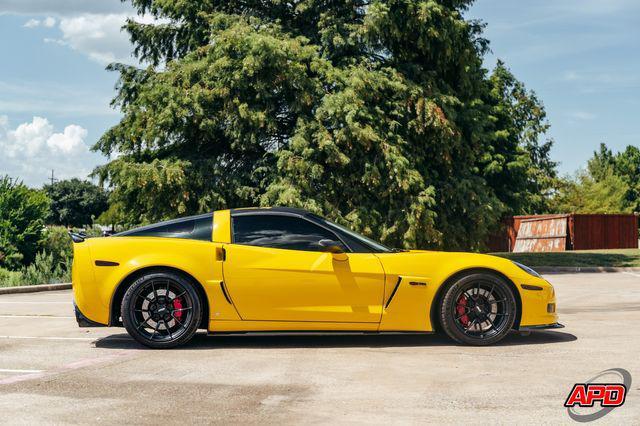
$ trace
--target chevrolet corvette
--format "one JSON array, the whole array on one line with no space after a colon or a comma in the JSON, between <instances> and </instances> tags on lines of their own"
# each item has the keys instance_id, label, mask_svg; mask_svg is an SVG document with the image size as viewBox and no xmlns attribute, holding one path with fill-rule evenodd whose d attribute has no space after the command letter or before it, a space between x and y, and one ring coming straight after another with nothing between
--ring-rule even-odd
<instances>
[{"instance_id":1,"label":"chevrolet corvette","mask_svg":"<svg viewBox=\"0 0 640 426\"><path fill-rule=\"evenodd\" d=\"M503 258L482 254L393 249L307 211L290 208L251 208L226 210L148 225L103 238L88 238L72 233L74 252L72 280L76 319L80 326L123 326L136 341L153 348L171 348L188 342L201 327L212 334L270 331L291 332L442 332L458 343L473 345L488 345L500 341L511 331L562 327L557 321L555 293L552 285L530 268Z\"/></svg>"}]
</instances>

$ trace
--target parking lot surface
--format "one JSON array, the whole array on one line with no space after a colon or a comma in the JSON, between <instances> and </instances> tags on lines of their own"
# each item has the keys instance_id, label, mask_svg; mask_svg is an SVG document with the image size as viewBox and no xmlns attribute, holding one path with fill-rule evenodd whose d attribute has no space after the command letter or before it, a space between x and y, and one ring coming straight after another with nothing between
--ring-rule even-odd
<instances>
[{"instance_id":1,"label":"parking lot surface","mask_svg":"<svg viewBox=\"0 0 640 426\"><path fill-rule=\"evenodd\" d=\"M137 344L120 328L78 328L73 317L71 291L0 295L0 410L3 424L63 424L96 423L106 424L311 423L454 423L545 424L572 423L563 404L574 383L585 381L604 370L616 367L627 369L634 378L625 404L606 415L599 423L640 423L640 273L627 273L550 275L546 277L555 285L563 330L532 332L528 337L514 333L494 347L462 347L440 336L407 334L277 335L198 336L186 347L167 351L149 350Z\"/></svg>"}]
</instances>

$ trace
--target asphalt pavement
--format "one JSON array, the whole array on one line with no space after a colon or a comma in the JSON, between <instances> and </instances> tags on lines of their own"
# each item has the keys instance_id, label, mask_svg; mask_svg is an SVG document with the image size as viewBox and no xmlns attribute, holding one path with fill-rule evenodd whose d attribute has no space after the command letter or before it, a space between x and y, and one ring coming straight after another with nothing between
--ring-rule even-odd
<instances>
[{"instance_id":1,"label":"asphalt pavement","mask_svg":"<svg viewBox=\"0 0 640 426\"><path fill-rule=\"evenodd\" d=\"M122 328L78 328L73 317L71 291L0 295L0 422L7 424L111 424L310 423L314 424L407 423L553 424L572 423L563 404L574 383L583 382L608 368L625 368L634 377L625 403L597 422L640 424L640 272L621 273L563 274L546 276L557 287L559 320L567 327L561 330L532 332L528 337L513 333L497 346L479 348L456 345L442 336L406 334L377 335L367 334L334 335L328 334L207 336L203 332L184 348L162 351L146 349L133 341Z\"/></svg>"}]
</instances>

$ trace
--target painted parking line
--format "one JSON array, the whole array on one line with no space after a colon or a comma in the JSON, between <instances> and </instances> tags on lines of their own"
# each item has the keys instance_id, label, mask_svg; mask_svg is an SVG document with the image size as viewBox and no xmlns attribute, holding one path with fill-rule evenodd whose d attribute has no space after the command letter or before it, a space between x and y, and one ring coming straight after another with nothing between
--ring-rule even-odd
<instances>
[{"instance_id":1,"label":"painted parking line","mask_svg":"<svg viewBox=\"0 0 640 426\"><path fill-rule=\"evenodd\" d=\"M27 304L57 304L72 305L72 301L18 301L8 301L0 300L0 304L18 304L22 305Z\"/></svg>"},{"instance_id":2,"label":"painted parking line","mask_svg":"<svg viewBox=\"0 0 640 426\"><path fill-rule=\"evenodd\" d=\"M75 370L99 365L132 357L138 353L137 351L126 350L115 354L97 358L93 358L77 361L63 365L60 367L52 370L44 371L41 370L9 377L8 378L0 379L0 385L7 385L19 382L44 378Z\"/></svg>"},{"instance_id":3,"label":"painted parking line","mask_svg":"<svg viewBox=\"0 0 640 426\"><path fill-rule=\"evenodd\" d=\"M27 374L40 373L44 371L45 370L39 370L21 369L0 369L0 373L20 373Z\"/></svg>"},{"instance_id":4,"label":"painted parking line","mask_svg":"<svg viewBox=\"0 0 640 426\"><path fill-rule=\"evenodd\" d=\"M67 316L45 315L12 315L8 314L10 315L0 315L0 318L28 318L49 319L56 318L69 319L75 319L75 317L73 316Z\"/></svg>"},{"instance_id":5,"label":"painted parking line","mask_svg":"<svg viewBox=\"0 0 640 426\"><path fill-rule=\"evenodd\" d=\"M44 336L26 336L4 335L0 335L0 339L15 339L38 340L72 340L87 341L91 341L95 340L100 337L66 337Z\"/></svg>"},{"instance_id":6,"label":"painted parking line","mask_svg":"<svg viewBox=\"0 0 640 426\"><path fill-rule=\"evenodd\" d=\"M104 336L82 337L76 337L54 336L29 336L7 335L0 335L0 339L32 340L59 340L63 341L67 340L76 341L93 341L99 339L105 341L118 341L122 340L125 341L129 341L134 340L130 337L114 337Z\"/></svg>"},{"instance_id":7,"label":"painted parking line","mask_svg":"<svg viewBox=\"0 0 640 426\"><path fill-rule=\"evenodd\" d=\"M637 276L635 277L640 277L640 273L637 273L625 271L623 273L628 275Z\"/></svg>"}]
</instances>

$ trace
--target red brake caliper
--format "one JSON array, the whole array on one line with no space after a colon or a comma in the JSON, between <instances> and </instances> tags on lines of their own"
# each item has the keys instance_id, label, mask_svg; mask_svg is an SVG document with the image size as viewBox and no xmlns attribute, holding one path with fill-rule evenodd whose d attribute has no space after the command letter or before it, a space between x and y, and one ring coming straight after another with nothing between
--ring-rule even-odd
<instances>
[{"instance_id":1,"label":"red brake caliper","mask_svg":"<svg viewBox=\"0 0 640 426\"><path fill-rule=\"evenodd\" d=\"M173 315L178 321L182 319L182 317L183 311L181 310L183 305L182 306L182 301L180 297L173 299L173 308L178 311L174 311Z\"/></svg>"},{"instance_id":2,"label":"red brake caliper","mask_svg":"<svg viewBox=\"0 0 640 426\"><path fill-rule=\"evenodd\" d=\"M466 314L467 298L463 295L461 295L457 302L456 307L456 312L463 326L467 326L469 322L469 318Z\"/></svg>"}]
</instances>

